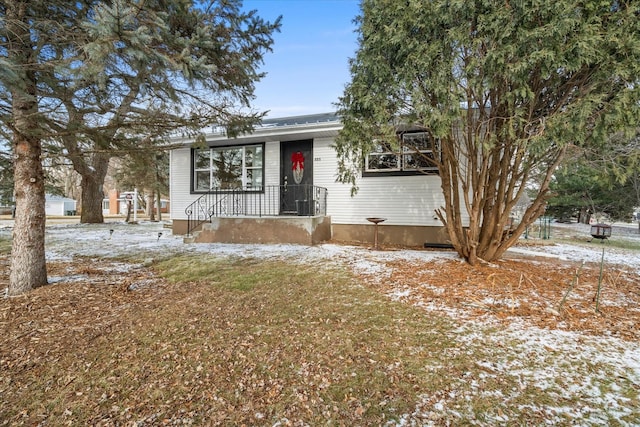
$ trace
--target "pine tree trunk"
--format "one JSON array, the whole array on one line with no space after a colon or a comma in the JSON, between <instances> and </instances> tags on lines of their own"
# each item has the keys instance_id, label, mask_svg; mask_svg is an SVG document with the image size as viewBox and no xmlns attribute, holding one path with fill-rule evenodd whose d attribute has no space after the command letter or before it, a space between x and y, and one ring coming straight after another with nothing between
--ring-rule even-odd
<instances>
[{"instance_id":1,"label":"pine tree trunk","mask_svg":"<svg viewBox=\"0 0 640 427\"><path fill-rule=\"evenodd\" d=\"M147 214L149 218L150 221L155 221L155 209L154 198L154 194L153 190L150 190L147 194Z\"/></svg>"},{"instance_id":2,"label":"pine tree trunk","mask_svg":"<svg viewBox=\"0 0 640 427\"><path fill-rule=\"evenodd\" d=\"M109 155L104 153L97 153L93 159L91 167L84 168L80 168L75 165L76 171L82 171L81 176L81 187L82 191L81 198L81 214L80 223L104 223L102 208L104 196L103 188L109 162Z\"/></svg>"},{"instance_id":3,"label":"pine tree trunk","mask_svg":"<svg viewBox=\"0 0 640 427\"><path fill-rule=\"evenodd\" d=\"M80 223L103 223L104 219L102 211L102 202L104 197L102 187L102 182L97 181L94 176L83 176L81 183L82 192L81 201L81 214Z\"/></svg>"},{"instance_id":4,"label":"pine tree trunk","mask_svg":"<svg viewBox=\"0 0 640 427\"><path fill-rule=\"evenodd\" d=\"M162 204L160 191L158 190L156 195L157 213L157 219L158 221L162 221Z\"/></svg>"},{"instance_id":5,"label":"pine tree trunk","mask_svg":"<svg viewBox=\"0 0 640 427\"><path fill-rule=\"evenodd\" d=\"M8 295L19 295L40 286L47 285L47 276L45 256L45 199L44 176L41 160L41 146L40 139L34 131L38 128L37 117L38 109L36 93L36 75L25 65L20 71L22 86L11 88L13 124L12 129L15 158L14 163L14 188L16 200L15 222L13 236ZM28 25L19 24L24 19L26 2L10 2L6 9L7 21L7 32L11 41L8 57L19 64L29 64L33 62Z\"/></svg>"},{"instance_id":6,"label":"pine tree trunk","mask_svg":"<svg viewBox=\"0 0 640 427\"><path fill-rule=\"evenodd\" d=\"M16 157L14 165L14 187L16 199L15 226L14 224L9 290L8 295L19 295L37 287L47 285L47 274L45 256L45 225L46 221L45 204L44 175L40 158L41 149L39 141L34 138L28 138L20 134L14 134Z\"/></svg>"}]
</instances>

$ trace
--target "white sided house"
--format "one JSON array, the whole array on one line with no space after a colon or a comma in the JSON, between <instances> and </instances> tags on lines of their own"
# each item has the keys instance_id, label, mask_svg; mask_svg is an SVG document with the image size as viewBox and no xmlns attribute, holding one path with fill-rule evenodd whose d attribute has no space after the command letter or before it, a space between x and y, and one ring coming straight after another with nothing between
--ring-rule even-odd
<instances>
[{"instance_id":1,"label":"white sided house","mask_svg":"<svg viewBox=\"0 0 640 427\"><path fill-rule=\"evenodd\" d=\"M314 244L332 239L337 241L374 243L376 226L369 220L376 218L385 219L377 225L378 244L395 244L413 246L448 244L448 235L433 211L444 204L439 175L414 152L406 149L397 154L382 146L368 157L358 180L359 191L351 197L351 184L337 183L337 157L332 145L343 125L334 113L266 120L250 134L228 139L222 132L211 131L202 138L175 138L173 142L183 145L170 152L170 186L171 214L174 234L185 235L187 241L237 243L283 243ZM407 132L401 136L420 148L421 155L429 154L432 145L423 132Z\"/></svg>"},{"instance_id":2,"label":"white sided house","mask_svg":"<svg viewBox=\"0 0 640 427\"><path fill-rule=\"evenodd\" d=\"M76 215L76 200L60 196L46 194L45 197L45 214L48 216L69 216Z\"/></svg>"}]
</instances>

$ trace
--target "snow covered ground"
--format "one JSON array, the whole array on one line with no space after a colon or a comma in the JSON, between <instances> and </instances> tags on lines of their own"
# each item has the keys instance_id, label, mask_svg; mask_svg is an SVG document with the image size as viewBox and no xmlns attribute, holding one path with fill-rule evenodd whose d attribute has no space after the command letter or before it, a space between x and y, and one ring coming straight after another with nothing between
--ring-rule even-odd
<instances>
[{"instance_id":1,"label":"snow covered ground","mask_svg":"<svg viewBox=\"0 0 640 427\"><path fill-rule=\"evenodd\" d=\"M364 246L351 246L324 244L311 247L286 244L269 245L249 244L184 244L181 236L174 236L163 222L141 222L133 225L117 221L98 224L63 223L47 225L46 238L46 259L70 259L74 256L116 257L122 255L139 255L149 256L176 253L203 252L214 253L226 256L265 258L284 257L311 262L324 259L342 260L351 264L354 268L368 271L382 267L381 261L408 259L427 260L457 257L450 251L432 251L398 250L373 251ZM600 262L604 248L606 263L627 265L640 269L640 251L623 250L608 245L606 241L599 244L587 243L589 236L589 225L575 224L554 224L554 228L560 229L563 233L583 237L585 245L558 243L527 246L511 248L509 252L556 258L564 260ZM614 226L614 237L640 242L637 225ZM14 221L0 219L0 237L10 238Z\"/></svg>"},{"instance_id":2,"label":"snow covered ground","mask_svg":"<svg viewBox=\"0 0 640 427\"><path fill-rule=\"evenodd\" d=\"M574 223L570 224L554 223L553 227L552 236L570 236L583 240L585 244L570 244L554 242L553 244L527 247L515 247L510 249L511 253L529 254L538 256L558 258L562 260L573 261L600 262L604 253L604 262L608 264L617 264L624 265L634 268L640 275L640 251L633 251L617 248L609 244L607 240L602 241L595 239L591 242L590 225ZM616 225L612 226L612 239L633 242L640 244L640 236L637 223Z\"/></svg>"},{"instance_id":3,"label":"snow covered ground","mask_svg":"<svg viewBox=\"0 0 640 427\"><path fill-rule=\"evenodd\" d=\"M498 377L516 378L522 391L533 386L554 398L548 406L523 406L518 410L535 412L544 417L548 425L563 424L591 426L608 425L612 417L620 420L619 425L640 426L640 412L637 395L631 398L617 392L621 381L630 382L635 390L640 390L640 343L624 341L611 337L587 337L580 333L539 329L520 322L513 323L509 327L496 330L488 319L463 322L452 336L444 338L459 342L458 351L473 351L481 348L487 359L476 362L487 369L483 377L461 377L459 381L472 387L461 387L469 395L485 393L483 383ZM47 226L46 255L48 260L66 260L78 255L100 258L110 258L122 255L139 255L145 260L170 254L206 252L229 257L278 258L307 263L342 263L357 272L382 272L385 268L384 261L413 259L422 261L458 258L452 251L389 250L373 251L366 247L325 244L315 246L283 245L184 244L181 236L175 236L161 223L143 222L134 225L120 222L102 224L60 224ZM555 257L567 260L600 262L604 248L605 263L630 265L640 274L640 251L618 249L606 244L587 243L590 226L579 224L553 224L562 231L586 237L583 245L562 243L513 248L510 252ZM437 396L425 395L413 413L404 416L400 425L439 425L438 420L469 416L458 403L461 398L452 391ZM626 239L640 241L637 225L630 227L616 227L613 232ZM497 416L480 425L509 425L508 415ZM12 230L11 221L0 221L0 237L9 237ZM567 396L580 396L581 405L567 406L562 403ZM518 389L510 396L494 396L507 404L519 394ZM595 408L609 408L606 412Z\"/></svg>"}]
</instances>

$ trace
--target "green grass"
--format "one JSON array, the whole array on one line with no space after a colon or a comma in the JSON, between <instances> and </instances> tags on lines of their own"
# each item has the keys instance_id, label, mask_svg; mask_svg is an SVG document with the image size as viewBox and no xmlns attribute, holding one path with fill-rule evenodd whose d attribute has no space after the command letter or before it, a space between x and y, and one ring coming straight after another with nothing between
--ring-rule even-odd
<instances>
[{"instance_id":1,"label":"green grass","mask_svg":"<svg viewBox=\"0 0 640 427\"><path fill-rule=\"evenodd\" d=\"M632 250L636 251L640 251L640 240L638 241L625 240L625 239L610 238L603 242L595 239L589 243L594 245L598 244L616 248Z\"/></svg>"},{"instance_id":2,"label":"green grass","mask_svg":"<svg viewBox=\"0 0 640 427\"><path fill-rule=\"evenodd\" d=\"M552 227L551 234L551 238L546 241L565 243L575 245L593 247L608 247L636 251L640 251L640 239L626 239L616 235L615 231L610 238L604 240L592 238L592 236L587 233L576 234L575 230L566 229L559 227ZM539 235L535 232L531 234L534 239Z\"/></svg>"},{"instance_id":3,"label":"green grass","mask_svg":"<svg viewBox=\"0 0 640 427\"><path fill-rule=\"evenodd\" d=\"M7 255L11 253L12 244L12 240L9 238L4 238L0 237L0 255Z\"/></svg>"},{"instance_id":4,"label":"green grass","mask_svg":"<svg viewBox=\"0 0 640 427\"><path fill-rule=\"evenodd\" d=\"M615 248L636 251L640 251L640 240L635 241L613 237L605 240L581 238L577 237L558 237L555 241L574 245L585 246L596 248Z\"/></svg>"},{"instance_id":5,"label":"green grass","mask_svg":"<svg viewBox=\"0 0 640 427\"><path fill-rule=\"evenodd\" d=\"M615 378L617 393L624 396L630 409L639 410L637 386L614 368L602 362L565 364L566 356L532 357L521 340L505 341L498 330L471 324L459 325L452 320L403 303L392 301L373 288L360 285L346 270L330 265L321 266L253 259L222 259L203 254L196 256L178 256L153 264L153 269L169 283L143 294L133 292L121 294L109 287L91 286L76 298L63 293L58 307L49 299L46 304L31 304L34 320L25 323L33 332L12 331L16 322L2 323L7 340L0 343L0 395L0 425L129 425L138 422L153 425L177 423L200 425L383 425L413 413L410 419L419 424L541 425L552 419L557 425L573 425L576 416L564 419L539 408L592 406L604 412L607 402L586 401L583 394L570 395L563 391L596 372L604 378L595 384L605 391L612 391L611 378ZM527 372L548 373L545 386ZM92 328L83 316L90 311L97 325ZM55 333L39 334L44 322ZM618 413L612 413L606 420L615 424ZM556 369L564 375L557 380L552 374ZM97 324L104 319L112 319L105 327ZM635 415L623 414L630 423Z\"/></svg>"}]
</instances>

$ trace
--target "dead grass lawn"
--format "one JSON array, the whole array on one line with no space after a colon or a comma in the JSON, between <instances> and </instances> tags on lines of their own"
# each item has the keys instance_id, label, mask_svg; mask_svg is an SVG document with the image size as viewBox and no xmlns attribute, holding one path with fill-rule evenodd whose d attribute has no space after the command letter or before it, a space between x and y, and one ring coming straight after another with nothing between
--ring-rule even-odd
<instances>
[{"instance_id":1,"label":"dead grass lawn","mask_svg":"<svg viewBox=\"0 0 640 427\"><path fill-rule=\"evenodd\" d=\"M577 265L539 260L508 259L490 266L473 267L454 261L417 265L390 261L390 277L363 274L355 280L343 270L312 267L287 262L248 260L231 261L187 256L147 268L139 267L123 273L123 264L86 259L49 263L49 275L67 278L21 297L0 300L0 425L348 425L380 425L411 412L424 396L450 395L467 372L482 374L472 355L452 351L454 322L437 311L457 310L461 318L488 317L501 323L518 319L545 328L558 328L637 340L640 327L640 289L637 277L618 267L606 269L599 313L595 312L594 296L598 277L597 266L587 264L562 307L558 306L575 276ZM528 425L545 423L545 414L508 407L486 393L469 400L460 395L458 404L490 420L508 413L510 421ZM552 399L537 390L523 391L515 400L543 405ZM502 394L518 386L503 378L492 386ZM429 422L445 425L453 420L434 413ZM406 302L418 302L433 305L429 313ZM638 408L637 390L630 389L629 404ZM388 295L408 290L398 303L389 300ZM0 289L8 283L7 267L0 274Z\"/></svg>"}]
</instances>

